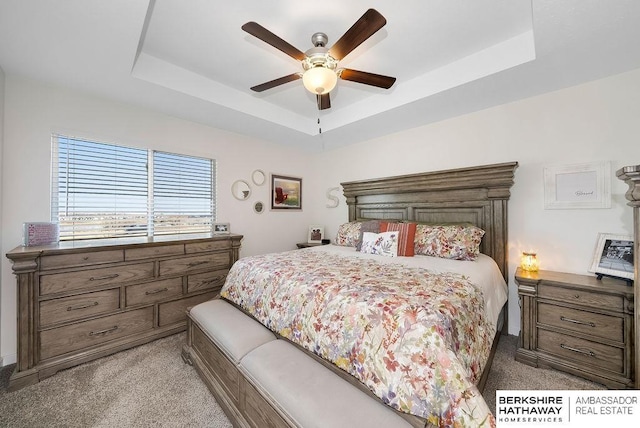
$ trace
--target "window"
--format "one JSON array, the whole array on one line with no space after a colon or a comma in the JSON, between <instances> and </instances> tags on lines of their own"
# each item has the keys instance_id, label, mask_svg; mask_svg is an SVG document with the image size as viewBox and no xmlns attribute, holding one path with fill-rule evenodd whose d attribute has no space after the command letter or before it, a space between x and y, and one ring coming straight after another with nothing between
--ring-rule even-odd
<instances>
[{"instance_id":1,"label":"window","mask_svg":"<svg viewBox=\"0 0 640 428\"><path fill-rule=\"evenodd\" d=\"M59 223L61 240L75 240L210 232L215 219L215 160L94 142L68 137L54 135L52 140L52 221Z\"/></svg>"}]
</instances>

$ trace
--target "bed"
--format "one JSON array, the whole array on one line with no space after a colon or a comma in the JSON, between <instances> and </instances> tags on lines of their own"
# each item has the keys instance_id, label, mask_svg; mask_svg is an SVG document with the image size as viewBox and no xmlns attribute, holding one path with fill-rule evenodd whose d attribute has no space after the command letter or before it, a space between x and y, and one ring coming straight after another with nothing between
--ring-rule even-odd
<instances>
[{"instance_id":1,"label":"bed","mask_svg":"<svg viewBox=\"0 0 640 428\"><path fill-rule=\"evenodd\" d=\"M491 426L496 424L480 393L486 380L499 335L506 325L507 273L507 203L517 162L344 183L342 185L349 209L349 221L340 227L333 245L239 259L229 272L219 301L195 306L189 313L187 342L182 356L191 362L236 426L331 426L357 424L392 426ZM443 227L447 230L482 231L473 254L454 260L442 257L431 246L418 247L418 235ZM398 253L396 245L420 252L412 257L386 257L383 252ZM409 223L420 231L413 234L404 234ZM446 254L460 250L453 245L445 245ZM362 232L373 223L378 229L368 234ZM343 389L347 383L358 391Z\"/></svg>"}]
</instances>

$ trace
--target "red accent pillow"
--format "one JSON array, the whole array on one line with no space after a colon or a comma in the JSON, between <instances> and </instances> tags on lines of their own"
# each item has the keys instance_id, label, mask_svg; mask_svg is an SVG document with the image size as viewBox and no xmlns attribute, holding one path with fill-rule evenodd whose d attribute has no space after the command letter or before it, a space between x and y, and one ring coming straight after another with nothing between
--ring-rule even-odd
<instances>
[{"instance_id":1,"label":"red accent pillow","mask_svg":"<svg viewBox=\"0 0 640 428\"><path fill-rule=\"evenodd\" d=\"M380 222L380 232L396 231L399 232L398 247L397 255L399 256L414 257L414 242L416 230L416 223L400 223Z\"/></svg>"}]
</instances>

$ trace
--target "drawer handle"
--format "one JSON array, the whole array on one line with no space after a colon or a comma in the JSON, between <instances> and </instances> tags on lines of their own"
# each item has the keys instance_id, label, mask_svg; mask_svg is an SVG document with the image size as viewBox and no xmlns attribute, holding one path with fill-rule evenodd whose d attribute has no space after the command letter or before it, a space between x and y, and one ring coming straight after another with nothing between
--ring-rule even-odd
<instances>
[{"instance_id":1,"label":"drawer handle","mask_svg":"<svg viewBox=\"0 0 640 428\"><path fill-rule=\"evenodd\" d=\"M564 344L560 344L560 347L567 350L583 354L587 355L591 357L595 357L595 353L593 351L589 351L575 348L568 346Z\"/></svg>"},{"instance_id":2,"label":"drawer handle","mask_svg":"<svg viewBox=\"0 0 640 428\"><path fill-rule=\"evenodd\" d=\"M104 330L98 331L94 331L90 332L90 336L102 335L114 331L118 329L118 327L117 325L110 328Z\"/></svg>"},{"instance_id":3,"label":"drawer handle","mask_svg":"<svg viewBox=\"0 0 640 428\"><path fill-rule=\"evenodd\" d=\"M93 306L97 306L99 303L96 301L95 301L91 303L82 304L74 306L71 306L67 307L67 311L77 310L82 309L88 308Z\"/></svg>"},{"instance_id":4,"label":"drawer handle","mask_svg":"<svg viewBox=\"0 0 640 428\"><path fill-rule=\"evenodd\" d=\"M162 288L148 291L145 292L145 295L151 295L160 293L168 291L168 288L166 287Z\"/></svg>"},{"instance_id":5,"label":"drawer handle","mask_svg":"<svg viewBox=\"0 0 640 428\"><path fill-rule=\"evenodd\" d=\"M572 319L562 316L560 317L561 321L564 321L576 324L584 325L588 325L592 327L596 327L596 324L592 322L588 322Z\"/></svg>"},{"instance_id":6,"label":"drawer handle","mask_svg":"<svg viewBox=\"0 0 640 428\"><path fill-rule=\"evenodd\" d=\"M208 280L206 280L202 283L206 284L209 284L220 281L226 277L225 275L222 275L215 277Z\"/></svg>"},{"instance_id":7,"label":"drawer handle","mask_svg":"<svg viewBox=\"0 0 640 428\"><path fill-rule=\"evenodd\" d=\"M192 262L188 264L188 267L194 267L200 265L207 264L210 262L208 261L199 261L197 262Z\"/></svg>"},{"instance_id":8,"label":"drawer handle","mask_svg":"<svg viewBox=\"0 0 640 428\"><path fill-rule=\"evenodd\" d=\"M113 279L119 277L119 274L110 274L112 275L107 275L100 277L90 277L89 281L96 281L100 280Z\"/></svg>"}]
</instances>

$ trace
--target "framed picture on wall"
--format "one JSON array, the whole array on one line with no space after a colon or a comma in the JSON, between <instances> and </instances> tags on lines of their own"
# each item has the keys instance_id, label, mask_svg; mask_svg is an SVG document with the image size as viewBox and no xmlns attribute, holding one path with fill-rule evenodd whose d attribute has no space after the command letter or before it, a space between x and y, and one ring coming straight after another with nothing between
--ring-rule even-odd
<instances>
[{"instance_id":1,"label":"framed picture on wall","mask_svg":"<svg viewBox=\"0 0 640 428\"><path fill-rule=\"evenodd\" d=\"M610 162L594 162L570 165L548 166L544 167L544 199L545 209L576 209L611 208Z\"/></svg>"},{"instance_id":2,"label":"framed picture on wall","mask_svg":"<svg viewBox=\"0 0 640 428\"><path fill-rule=\"evenodd\" d=\"M634 242L632 236L628 235L620 235L605 233L599 233L597 242L591 267L589 271L597 274L599 279L606 275L630 280L634 280Z\"/></svg>"},{"instance_id":3,"label":"framed picture on wall","mask_svg":"<svg viewBox=\"0 0 640 428\"><path fill-rule=\"evenodd\" d=\"M271 177L271 210L302 210L302 178L291 177L272 174Z\"/></svg>"}]
</instances>

